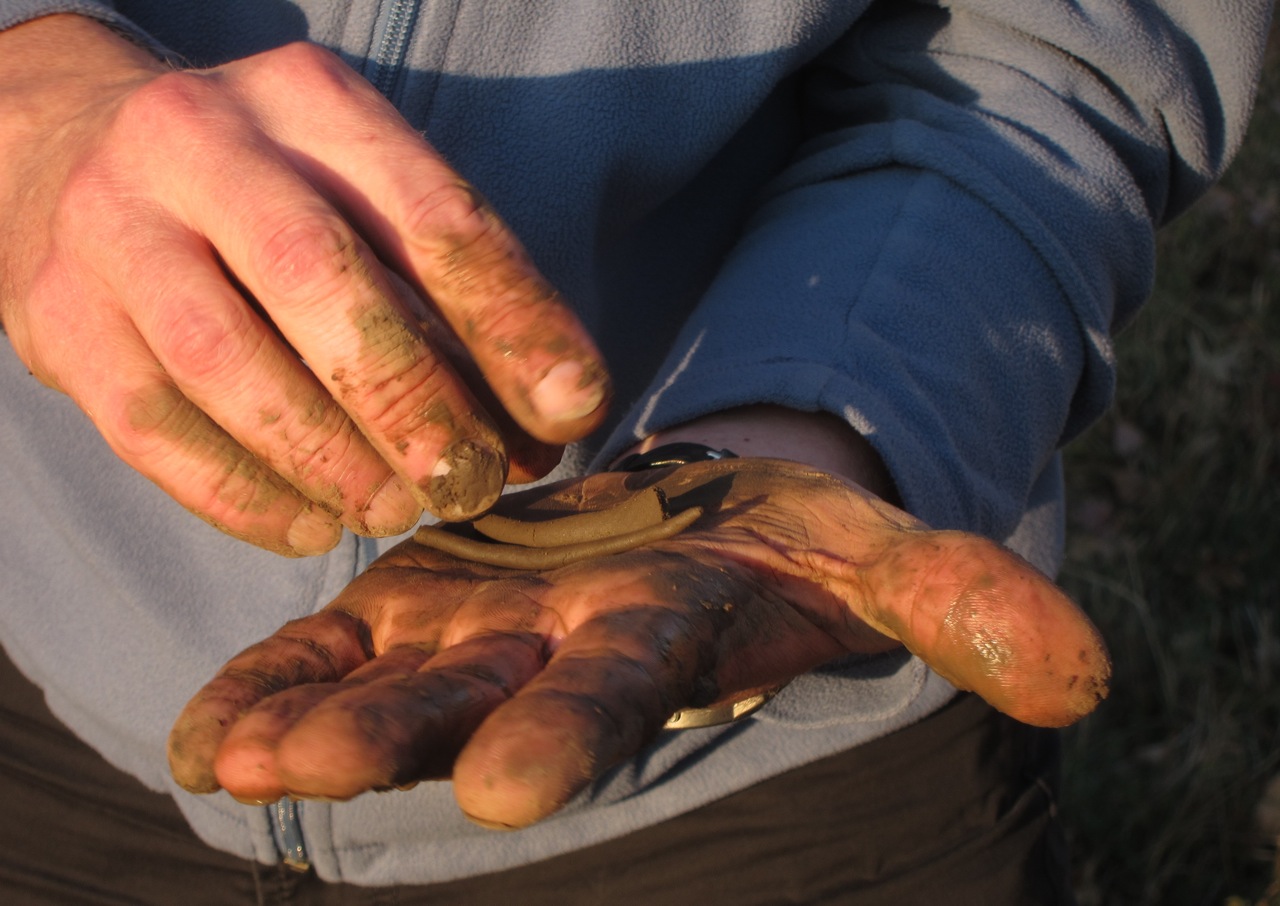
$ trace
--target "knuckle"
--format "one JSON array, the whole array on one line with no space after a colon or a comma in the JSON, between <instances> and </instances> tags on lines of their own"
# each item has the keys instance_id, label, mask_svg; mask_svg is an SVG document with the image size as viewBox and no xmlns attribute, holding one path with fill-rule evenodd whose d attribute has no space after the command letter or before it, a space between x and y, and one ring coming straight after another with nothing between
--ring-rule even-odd
<instances>
[{"instance_id":1,"label":"knuckle","mask_svg":"<svg viewBox=\"0 0 1280 906\"><path fill-rule=\"evenodd\" d=\"M287 469L304 485L310 485L334 474L337 468L350 462L357 450L357 430L350 420L344 417L339 419L326 419L326 423L310 428L298 438L290 442L285 456Z\"/></svg>"},{"instance_id":2,"label":"knuckle","mask_svg":"<svg viewBox=\"0 0 1280 906\"><path fill-rule=\"evenodd\" d=\"M263 280L267 291L284 299L301 296L313 298L318 294L330 294L338 289L345 276L360 265L359 246L353 234L335 218L314 214L288 215L282 223L267 225L263 232L262 241L255 246L253 267Z\"/></svg>"},{"instance_id":3,"label":"knuckle","mask_svg":"<svg viewBox=\"0 0 1280 906\"><path fill-rule=\"evenodd\" d=\"M59 191L52 214L51 231L53 249L69 249L78 244L88 243L100 247L117 243L119 226L130 222L131 213L124 200L124 192L119 176L121 165L109 152L103 151L78 161L69 171Z\"/></svg>"},{"instance_id":4,"label":"knuckle","mask_svg":"<svg viewBox=\"0 0 1280 906\"><path fill-rule=\"evenodd\" d=\"M279 482L274 480L266 467L249 451L239 447L229 447L220 453L216 470L206 485L203 496L194 496L190 503L198 512L222 524L234 529L247 521L251 522L271 511L276 503L288 495Z\"/></svg>"},{"instance_id":5,"label":"knuckle","mask_svg":"<svg viewBox=\"0 0 1280 906\"><path fill-rule=\"evenodd\" d=\"M243 313L238 315L234 310L216 313L198 311L194 305L166 305L157 322L157 344L170 371L181 379L202 381L220 375L232 373L252 355L254 345Z\"/></svg>"},{"instance_id":6,"label":"knuckle","mask_svg":"<svg viewBox=\"0 0 1280 906\"><path fill-rule=\"evenodd\" d=\"M177 71L161 75L125 94L109 114L101 140L87 143L63 180L56 208L55 239L79 234L96 237L101 243L118 244L117 230L123 225L137 226L138 212L128 200L154 193L167 177L177 174L189 180L191 165L203 165L246 128L210 79L198 73ZM165 198L151 198L150 206L168 204Z\"/></svg>"},{"instance_id":7,"label":"knuckle","mask_svg":"<svg viewBox=\"0 0 1280 906\"><path fill-rule=\"evenodd\" d=\"M350 88L352 71L333 53L313 42L297 41L282 46L262 55L262 59L275 67L279 74L296 82L301 75L305 78L308 90L314 90L327 84L335 88ZM324 83L316 83L317 78L324 79Z\"/></svg>"},{"instance_id":8,"label":"knuckle","mask_svg":"<svg viewBox=\"0 0 1280 906\"><path fill-rule=\"evenodd\" d=\"M138 87L121 100L114 122L116 135L132 136L143 141L163 140L167 136L173 135L178 124L195 125L208 121L214 88L207 77L196 72L179 70L165 73Z\"/></svg>"},{"instance_id":9,"label":"knuckle","mask_svg":"<svg viewBox=\"0 0 1280 906\"><path fill-rule=\"evenodd\" d=\"M198 430L202 417L198 409L172 384L160 383L148 387L129 391L107 406L103 415L104 427L113 443L126 459L148 459L164 446L183 442Z\"/></svg>"},{"instance_id":10,"label":"knuckle","mask_svg":"<svg viewBox=\"0 0 1280 906\"><path fill-rule=\"evenodd\" d=\"M473 187L460 180L437 185L418 195L406 205L403 220L407 233L419 243L431 245L443 244L445 255L463 255L485 239L494 235L499 225L497 217L484 199Z\"/></svg>"}]
</instances>

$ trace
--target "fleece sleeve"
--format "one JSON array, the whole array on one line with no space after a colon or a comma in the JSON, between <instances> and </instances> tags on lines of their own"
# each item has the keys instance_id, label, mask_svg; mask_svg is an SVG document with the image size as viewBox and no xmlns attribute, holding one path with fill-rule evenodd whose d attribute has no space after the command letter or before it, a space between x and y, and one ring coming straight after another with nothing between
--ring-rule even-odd
<instances>
[{"instance_id":1,"label":"fleece sleeve","mask_svg":"<svg viewBox=\"0 0 1280 906\"><path fill-rule=\"evenodd\" d=\"M1114 363L1109 338L1147 297L1152 277L1155 227L1184 208L1219 175L1240 142L1252 100L1270 13L1266 0L1084 0L957 0L882 3L804 72L803 105L809 134L787 169L775 180L645 396L606 447L606 457L632 440L707 413L760 401L837 414L868 438L885 459L910 510L933 524L1005 538L1016 526L1034 484L1060 445L1099 415L1111 399Z\"/></svg>"},{"instance_id":2,"label":"fleece sleeve","mask_svg":"<svg viewBox=\"0 0 1280 906\"><path fill-rule=\"evenodd\" d=\"M152 43L133 25L116 11L113 4L91 0L0 0L0 31L43 16L61 13L78 14L99 20L119 32L132 37L147 47Z\"/></svg>"}]
</instances>

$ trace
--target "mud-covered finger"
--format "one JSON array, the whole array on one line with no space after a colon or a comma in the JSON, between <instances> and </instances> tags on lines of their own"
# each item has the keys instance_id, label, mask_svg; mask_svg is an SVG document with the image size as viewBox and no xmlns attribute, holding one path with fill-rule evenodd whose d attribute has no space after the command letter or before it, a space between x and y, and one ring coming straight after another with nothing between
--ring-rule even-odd
<instances>
[{"instance_id":1,"label":"mud-covered finger","mask_svg":"<svg viewBox=\"0 0 1280 906\"><path fill-rule=\"evenodd\" d=\"M146 242L147 256L118 256L112 274L114 287L161 366L186 397L255 456L319 506L360 534L385 535L405 531L422 513L417 501L330 393L230 283L202 240L174 223L172 231Z\"/></svg>"},{"instance_id":2,"label":"mud-covered finger","mask_svg":"<svg viewBox=\"0 0 1280 906\"><path fill-rule=\"evenodd\" d=\"M281 117L276 125L295 165L331 196L383 258L435 303L473 357L505 408L526 431L543 442L558 444L582 438L602 422L611 388L602 357L584 326L540 273L513 232L474 187L468 184L371 86L334 58L315 49L296 48L272 61L281 68L279 79L255 85L263 105L297 110L319 107L318 91L326 102L323 109L344 112L321 119ZM316 79L299 79L298 71L314 72Z\"/></svg>"},{"instance_id":3,"label":"mud-covered finger","mask_svg":"<svg viewBox=\"0 0 1280 906\"><path fill-rule=\"evenodd\" d=\"M367 631L363 624L347 614L333 610L289 622L274 635L236 655L188 703L176 721L168 740L168 756L171 773L180 786L192 792L212 792L219 788L214 767L217 750L234 724L260 701L285 689L304 684L336 682L370 658Z\"/></svg>"},{"instance_id":4,"label":"mud-covered finger","mask_svg":"<svg viewBox=\"0 0 1280 906\"><path fill-rule=\"evenodd\" d=\"M419 504L445 519L465 518L487 509L503 487L507 466L500 436L462 382L433 349L394 290L376 254L348 221L278 148L273 148L229 118L216 115L227 101L191 80L166 89L180 97L174 104L206 103L209 109L193 144L204 153L198 167L155 174L153 190L169 198L177 217L212 244L219 258L385 462L402 478ZM254 174L252 194L245 191L245 172Z\"/></svg>"},{"instance_id":5,"label":"mud-covered finger","mask_svg":"<svg viewBox=\"0 0 1280 906\"><path fill-rule=\"evenodd\" d=\"M362 683L385 682L411 677L431 656L431 651L421 647L407 646L377 656L350 673L339 683L314 683L285 689L261 701L235 723L219 747L215 761L215 772L220 785L240 801L258 804L277 800L288 792L277 770L276 751L281 740L312 708L329 698Z\"/></svg>"},{"instance_id":6,"label":"mud-covered finger","mask_svg":"<svg viewBox=\"0 0 1280 906\"><path fill-rule=\"evenodd\" d=\"M394 272L389 272L391 283L405 300L432 348L440 354L469 389L482 409L487 413L502 439L508 459L508 481L512 484L524 484L543 477L552 471L562 459L564 448L562 443L546 443L533 437L512 417L490 387L476 363L451 328L419 293Z\"/></svg>"},{"instance_id":7,"label":"mud-covered finger","mask_svg":"<svg viewBox=\"0 0 1280 906\"><path fill-rule=\"evenodd\" d=\"M281 740L275 753L279 777L290 794L304 798L348 799L364 791L388 788L427 778L447 776L457 752L480 723L544 665L542 639L525 634L504 633L477 636L442 651L411 676L379 679L333 695L307 713Z\"/></svg>"},{"instance_id":8,"label":"mud-covered finger","mask_svg":"<svg viewBox=\"0 0 1280 906\"><path fill-rule=\"evenodd\" d=\"M340 540L342 528L337 517L311 500L225 431L177 388L135 336L117 338L118 347L133 345L133 355L118 355L111 384L73 378L67 382L71 393L91 416L106 441L125 462L146 476L187 509L229 535L287 556L317 555L333 548Z\"/></svg>"},{"instance_id":9,"label":"mud-covered finger","mask_svg":"<svg viewBox=\"0 0 1280 906\"><path fill-rule=\"evenodd\" d=\"M720 696L716 675L719 630L714 619L651 603L605 612L575 629L561 643L548 667L482 725L456 762L453 787L462 810L474 821L493 827L523 827L553 813L607 768L637 751L658 732L673 712L689 705L706 705Z\"/></svg>"}]
</instances>

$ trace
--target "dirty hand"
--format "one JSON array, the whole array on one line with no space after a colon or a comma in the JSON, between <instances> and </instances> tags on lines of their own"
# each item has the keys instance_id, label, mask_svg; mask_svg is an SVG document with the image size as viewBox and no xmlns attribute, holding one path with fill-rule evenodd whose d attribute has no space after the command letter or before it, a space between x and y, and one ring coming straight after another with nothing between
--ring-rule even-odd
<instances>
[{"instance_id":1,"label":"dirty hand","mask_svg":"<svg viewBox=\"0 0 1280 906\"><path fill-rule=\"evenodd\" d=\"M859 487L821 471L779 460L737 458L634 473L607 473L510 496L475 531L522 544L515 548L430 527L381 558L322 613L292 622L231 660L189 703L170 736L170 764L178 783L197 793L225 788L245 801L270 801L282 795L342 799L427 778L451 777L461 809L475 821L496 827L523 827L556 811L602 772L645 746L675 711L750 697L843 653L885 651L903 644L948 679L1022 721L1045 726L1065 725L1088 713L1106 693L1110 667L1102 640L1084 615L1051 582L1006 549L974 535L933 531ZM682 531L669 537L651 507L655 499ZM640 548L608 539L619 532L639 532Z\"/></svg>"},{"instance_id":2,"label":"dirty hand","mask_svg":"<svg viewBox=\"0 0 1280 906\"><path fill-rule=\"evenodd\" d=\"M466 519L490 507L505 483L545 475L559 458L559 446L596 428L604 414L609 383L595 346L498 217L373 88L331 54L310 45L293 45L205 71L173 71L88 18L44 17L0 34L0 293L0 317L17 353L39 380L72 396L119 455L189 509L236 537L285 554L316 554L336 545L343 526L365 534L390 534L412 527L424 507L445 520Z\"/></svg>"}]
</instances>

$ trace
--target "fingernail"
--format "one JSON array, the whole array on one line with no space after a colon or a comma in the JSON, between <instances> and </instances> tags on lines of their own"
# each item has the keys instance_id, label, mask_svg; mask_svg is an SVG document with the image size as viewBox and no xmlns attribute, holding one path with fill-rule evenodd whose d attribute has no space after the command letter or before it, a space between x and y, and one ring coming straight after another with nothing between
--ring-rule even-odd
<instances>
[{"instance_id":1,"label":"fingernail","mask_svg":"<svg viewBox=\"0 0 1280 906\"><path fill-rule=\"evenodd\" d=\"M322 554L334 548L341 538L342 527L328 514L316 508L308 507L295 518L288 531L286 541L295 552L302 556L310 556Z\"/></svg>"},{"instance_id":2,"label":"fingernail","mask_svg":"<svg viewBox=\"0 0 1280 906\"><path fill-rule=\"evenodd\" d=\"M485 444L467 439L454 444L441 455L430 478L423 482L429 509L444 521L458 521L472 518L488 510L499 498L505 482L507 465L505 456Z\"/></svg>"},{"instance_id":3,"label":"fingernail","mask_svg":"<svg viewBox=\"0 0 1280 906\"><path fill-rule=\"evenodd\" d=\"M363 514L363 527L370 536L382 536L398 534L411 528L418 520L421 514L421 507L414 498L408 487L399 476L392 475L371 498Z\"/></svg>"},{"instance_id":4,"label":"fingernail","mask_svg":"<svg viewBox=\"0 0 1280 906\"><path fill-rule=\"evenodd\" d=\"M531 390L530 397L534 409L543 417L556 422L567 422L582 418L597 410L605 399L606 388L597 371L589 370L578 361L564 361L554 365Z\"/></svg>"}]
</instances>

